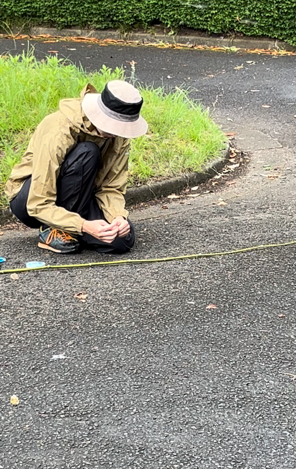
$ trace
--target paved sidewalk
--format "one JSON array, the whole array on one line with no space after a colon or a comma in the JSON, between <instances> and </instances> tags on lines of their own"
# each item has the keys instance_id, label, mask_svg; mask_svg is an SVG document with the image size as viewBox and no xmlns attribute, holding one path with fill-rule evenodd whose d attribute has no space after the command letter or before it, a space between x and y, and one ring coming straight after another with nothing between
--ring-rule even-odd
<instances>
[{"instance_id":1,"label":"paved sidewalk","mask_svg":"<svg viewBox=\"0 0 296 469\"><path fill-rule=\"evenodd\" d=\"M223 469L294 469L296 464L295 439L295 283L295 247L290 247L217 258L166 263L25 273L14 281L9 275L0 277L0 466L11 469L54 468L90 468ZM122 64L129 68L127 61L136 60L139 80L178 87L183 83L192 86L192 95L210 108L212 115L228 132L235 132L240 146L253 153L247 172L217 193L205 192L197 198L187 198L183 204L177 199L163 207L163 203L133 211L131 215L137 226L137 245L131 254L122 257L138 259L217 251L296 239L295 222L295 195L296 175L294 119L296 100L293 69L295 58L189 51L160 50L152 48L99 47L65 43L46 44L36 43L36 53L41 57L50 49L92 68ZM7 266L23 266L27 260L44 260L47 264L94 261L93 253L85 251L79 256L59 257L36 250L35 231L5 232L0 238L0 254L8 258ZM13 393L19 397L20 405L13 408L8 401ZM12 43L0 41L0 51L12 47ZM85 303L74 296L85 291ZM18 53L22 43L17 42Z\"/></svg>"}]
</instances>

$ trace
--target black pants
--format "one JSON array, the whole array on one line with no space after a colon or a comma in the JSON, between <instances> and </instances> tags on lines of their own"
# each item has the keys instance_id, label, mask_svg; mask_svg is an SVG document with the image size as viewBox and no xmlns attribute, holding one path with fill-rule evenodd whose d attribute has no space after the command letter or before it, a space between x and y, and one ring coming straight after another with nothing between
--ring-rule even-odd
<instances>
[{"instance_id":1,"label":"black pants","mask_svg":"<svg viewBox=\"0 0 296 469\"><path fill-rule=\"evenodd\" d=\"M91 142L85 142L77 145L66 157L61 169L57 182L57 200L56 205L64 208L69 211L77 213L83 218L87 220L92 220L105 219L103 214L96 201L93 190L96 176L102 164L101 152L97 145ZM78 237L81 245L88 248L97 250L98 252L111 253L109 252L122 253L126 252L134 245L135 239L134 227L129 220L130 228L130 232L126 237L122 238L117 237L111 244L101 241L86 233ZM31 182L31 178L28 178L17 195L10 203L10 207L14 215L23 223L27 226L33 228L39 228L41 224L37 219L28 215L27 208L27 202Z\"/></svg>"}]
</instances>

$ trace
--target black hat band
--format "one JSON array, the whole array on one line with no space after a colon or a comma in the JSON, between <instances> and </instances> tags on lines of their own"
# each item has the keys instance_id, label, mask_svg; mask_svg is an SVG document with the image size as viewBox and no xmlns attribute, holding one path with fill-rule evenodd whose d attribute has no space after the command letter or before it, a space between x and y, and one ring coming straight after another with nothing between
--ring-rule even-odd
<instances>
[{"instance_id":1,"label":"black hat band","mask_svg":"<svg viewBox=\"0 0 296 469\"><path fill-rule=\"evenodd\" d=\"M138 120L143 103L143 99L136 103L127 103L114 96L110 90L109 91L108 85L106 85L98 101L99 106L105 113L111 117L121 121L132 122Z\"/></svg>"},{"instance_id":2,"label":"black hat band","mask_svg":"<svg viewBox=\"0 0 296 469\"><path fill-rule=\"evenodd\" d=\"M113 111L107 107L106 107L102 101L99 95L98 102L98 106L103 113L107 116L115 120L121 121L124 122L134 122L138 120L140 116L140 114L135 115L133 116L121 114L117 112Z\"/></svg>"}]
</instances>

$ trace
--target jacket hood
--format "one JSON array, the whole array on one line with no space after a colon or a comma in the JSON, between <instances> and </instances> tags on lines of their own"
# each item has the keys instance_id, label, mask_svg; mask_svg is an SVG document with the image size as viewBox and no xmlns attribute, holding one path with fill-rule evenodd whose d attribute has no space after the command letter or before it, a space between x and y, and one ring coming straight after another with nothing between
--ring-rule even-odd
<instances>
[{"instance_id":1,"label":"jacket hood","mask_svg":"<svg viewBox=\"0 0 296 469\"><path fill-rule=\"evenodd\" d=\"M80 98L74 98L64 99L60 101L59 105L59 109L62 114L70 121L72 125L80 130L85 133L92 135L97 135L96 129L86 116L83 111L81 105L82 101L84 97L87 93L98 93L95 87L89 83L83 88L80 94Z\"/></svg>"}]
</instances>

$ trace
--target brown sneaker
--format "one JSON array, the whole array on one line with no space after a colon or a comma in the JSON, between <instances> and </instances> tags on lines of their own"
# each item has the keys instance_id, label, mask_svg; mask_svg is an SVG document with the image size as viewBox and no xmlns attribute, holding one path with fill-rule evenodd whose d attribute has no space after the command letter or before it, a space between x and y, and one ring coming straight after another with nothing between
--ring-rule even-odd
<instances>
[{"instance_id":1,"label":"brown sneaker","mask_svg":"<svg viewBox=\"0 0 296 469\"><path fill-rule=\"evenodd\" d=\"M39 238L40 242L38 243L38 247L45 249L50 250L56 253L60 253L64 254L76 252L80 250L80 245L78 240L70 234L58 229L55 229L50 227L43 230L40 227L39 234Z\"/></svg>"}]
</instances>

